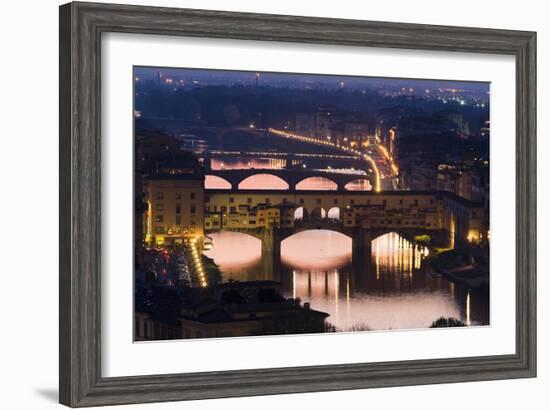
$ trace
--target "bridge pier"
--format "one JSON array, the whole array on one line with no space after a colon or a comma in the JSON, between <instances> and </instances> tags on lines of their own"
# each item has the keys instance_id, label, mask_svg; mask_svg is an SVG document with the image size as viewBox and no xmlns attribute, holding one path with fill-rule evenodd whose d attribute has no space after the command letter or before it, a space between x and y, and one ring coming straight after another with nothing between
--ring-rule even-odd
<instances>
[{"instance_id":1,"label":"bridge pier","mask_svg":"<svg viewBox=\"0 0 550 410\"><path fill-rule=\"evenodd\" d=\"M372 233L370 229L361 228L357 228L353 234L352 243L352 261L354 268L359 272L363 272L371 264L372 260Z\"/></svg>"},{"instance_id":2,"label":"bridge pier","mask_svg":"<svg viewBox=\"0 0 550 410\"><path fill-rule=\"evenodd\" d=\"M264 277L269 278L273 280L277 280L280 270L281 250L281 239L279 230L273 226L262 230L261 237L261 259L264 272Z\"/></svg>"}]
</instances>

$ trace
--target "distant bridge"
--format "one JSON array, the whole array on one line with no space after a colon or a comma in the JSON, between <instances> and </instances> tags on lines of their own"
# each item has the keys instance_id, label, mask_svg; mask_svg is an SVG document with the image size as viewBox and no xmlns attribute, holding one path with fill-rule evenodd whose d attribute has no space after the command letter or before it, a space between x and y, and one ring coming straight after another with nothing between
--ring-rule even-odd
<instances>
[{"instance_id":1,"label":"distant bridge","mask_svg":"<svg viewBox=\"0 0 550 410\"><path fill-rule=\"evenodd\" d=\"M359 155L322 154L306 153L292 153L273 151L238 151L216 150L209 150L196 155L203 158L263 158L286 159L296 160L313 159L343 160L348 161L362 160Z\"/></svg>"},{"instance_id":2,"label":"distant bridge","mask_svg":"<svg viewBox=\"0 0 550 410\"><path fill-rule=\"evenodd\" d=\"M278 177L283 181L288 184L288 191L295 191L297 185L301 182L314 177L321 177L336 184L336 190L341 191L346 191L345 187L348 183L356 181L368 181L373 187L375 182L375 177L372 172L365 174L351 174L313 170L272 169L237 169L233 170L213 170L207 171L207 175L215 176L221 178L231 184L231 189L238 190L240 184L248 178L258 175L270 175Z\"/></svg>"}]
</instances>

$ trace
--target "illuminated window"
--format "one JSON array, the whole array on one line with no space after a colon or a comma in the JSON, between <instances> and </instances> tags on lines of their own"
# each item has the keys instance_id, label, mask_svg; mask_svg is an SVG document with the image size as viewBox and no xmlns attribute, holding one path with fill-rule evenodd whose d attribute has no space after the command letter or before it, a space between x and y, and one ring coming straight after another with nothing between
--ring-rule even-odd
<instances>
[{"instance_id":1,"label":"illuminated window","mask_svg":"<svg viewBox=\"0 0 550 410\"><path fill-rule=\"evenodd\" d=\"M155 221L158 223L162 223L163 221L163 215L157 215Z\"/></svg>"}]
</instances>

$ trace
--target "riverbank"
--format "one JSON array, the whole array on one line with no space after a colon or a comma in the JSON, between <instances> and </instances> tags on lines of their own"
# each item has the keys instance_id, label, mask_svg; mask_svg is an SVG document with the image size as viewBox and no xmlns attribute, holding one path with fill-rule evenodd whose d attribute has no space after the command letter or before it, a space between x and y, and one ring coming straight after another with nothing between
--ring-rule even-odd
<instances>
[{"instance_id":1,"label":"riverbank","mask_svg":"<svg viewBox=\"0 0 550 410\"><path fill-rule=\"evenodd\" d=\"M428 272L433 276L440 276L454 283L460 284L475 290L489 292L489 258L488 249L484 248L464 248L460 249L446 250L434 253L428 260Z\"/></svg>"}]
</instances>

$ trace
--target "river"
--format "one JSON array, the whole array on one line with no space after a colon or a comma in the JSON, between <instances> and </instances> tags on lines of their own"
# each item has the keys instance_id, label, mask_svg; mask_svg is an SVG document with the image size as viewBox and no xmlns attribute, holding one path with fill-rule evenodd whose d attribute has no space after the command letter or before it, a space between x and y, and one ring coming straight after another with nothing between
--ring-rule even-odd
<instances>
[{"instance_id":1,"label":"river","mask_svg":"<svg viewBox=\"0 0 550 410\"><path fill-rule=\"evenodd\" d=\"M261 268L261 244L259 240L248 235L232 232L215 233L210 235L213 239L213 248L205 253L220 266L223 280L275 280L281 282L286 297L298 297L304 302L310 302L311 308L329 313L327 321L341 331L426 328L440 316L457 318L472 326L487 325L489 321L489 309L487 295L470 290L441 278L434 278L424 272L422 260L425 251L414 250L409 242L395 233L389 233L372 241L372 263L359 273L351 265L351 239L339 233L325 230L314 230L299 233L284 240L281 245L281 271L277 277L266 277Z\"/></svg>"}]
</instances>

